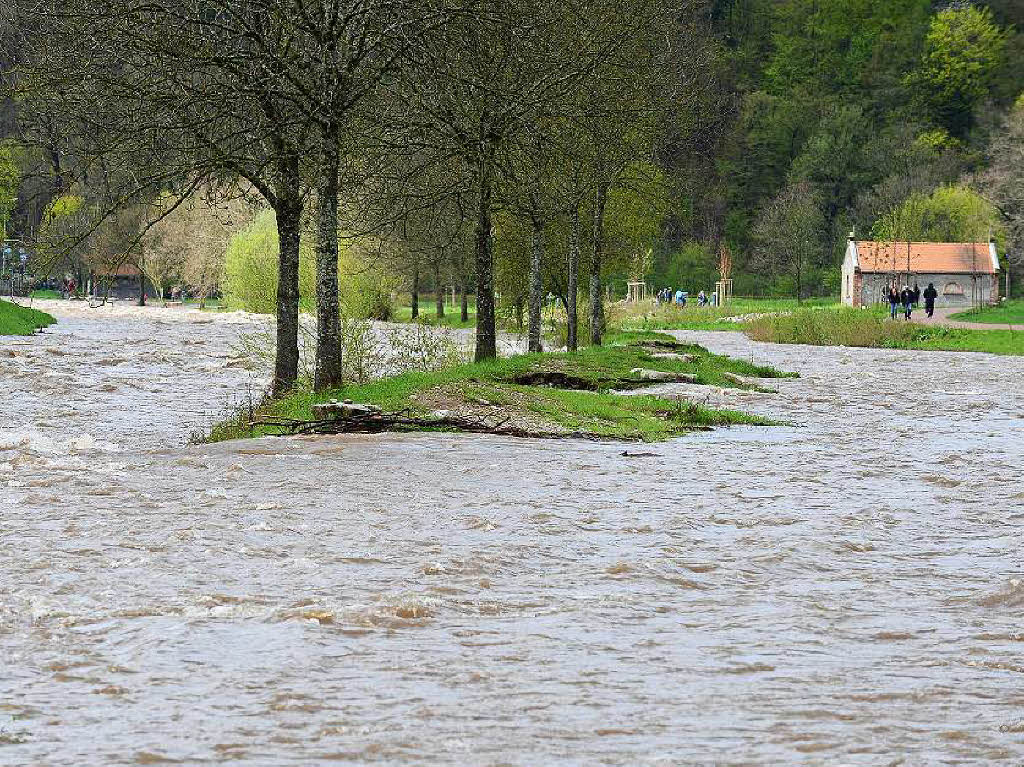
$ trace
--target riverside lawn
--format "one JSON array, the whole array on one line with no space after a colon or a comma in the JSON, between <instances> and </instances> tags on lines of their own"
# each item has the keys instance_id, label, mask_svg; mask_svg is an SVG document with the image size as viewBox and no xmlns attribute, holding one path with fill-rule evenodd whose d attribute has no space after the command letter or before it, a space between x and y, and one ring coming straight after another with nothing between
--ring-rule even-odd
<instances>
[{"instance_id":1,"label":"riverside lawn","mask_svg":"<svg viewBox=\"0 0 1024 767\"><path fill-rule=\"evenodd\" d=\"M40 329L48 327L56 322L56 319L47 313L4 300L0 298L0 336L7 335L31 335Z\"/></svg>"}]
</instances>

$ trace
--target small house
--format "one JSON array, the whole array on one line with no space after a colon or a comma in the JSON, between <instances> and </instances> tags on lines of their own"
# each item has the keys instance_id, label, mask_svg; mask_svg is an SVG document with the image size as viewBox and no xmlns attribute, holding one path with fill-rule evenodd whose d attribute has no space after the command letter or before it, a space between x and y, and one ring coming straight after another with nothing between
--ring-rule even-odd
<instances>
[{"instance_id":1,"label":"small house","mask_svg":"<svg viewBox=\"0 0 1024 767\"><path fill-rule=\"evenodd\" d=\"M999 264L995 242L942 243L930 242L892 242L858 241L850 237L842 269L842 303L857 307L886 302L887 289L894 283L899 287L918 285L922 291L930 282L939 293L935 305L956 307L995 304L999 299Z\"/></svg>"}]
</instances>

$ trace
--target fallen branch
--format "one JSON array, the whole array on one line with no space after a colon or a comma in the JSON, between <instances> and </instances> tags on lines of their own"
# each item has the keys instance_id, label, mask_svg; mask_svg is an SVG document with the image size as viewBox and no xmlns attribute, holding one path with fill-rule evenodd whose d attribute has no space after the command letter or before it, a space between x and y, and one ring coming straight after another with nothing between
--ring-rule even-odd
<instances>
[{"instance_id":1,"label":"fallen branch","mask_svg":"<svg viewBox=\"0 0 1024 767\"><path fill-rule=\"evenodd\" d=\"M443 416L415 416L409 409L395 412L374 411L353 413L325 419L307 420L268 416L249 421L249 428L268 427L279 429L281 433L294 436L313 434L349 434L353 433L374 434L386 432L406 432L428 430L452 430L470 433L481 433L524 438L564 438L602 440L599 436L582 432L560 432L528 429L508 424L512 418L507 417L498 421L484 417L447 414Z\"/></svg>"}]
</instances>

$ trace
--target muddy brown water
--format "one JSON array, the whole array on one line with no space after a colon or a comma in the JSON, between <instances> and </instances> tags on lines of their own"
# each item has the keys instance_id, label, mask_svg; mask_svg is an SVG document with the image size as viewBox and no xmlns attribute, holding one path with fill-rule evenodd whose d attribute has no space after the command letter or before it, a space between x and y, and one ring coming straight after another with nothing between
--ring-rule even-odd
<instances>
[{"instance_id":1,"label":"muddy brown water","mask_svg":"<svg viewBox=\"0 0 1024 767\"><path fill-rule=\"evenodd\" d=\"M242 764L579 765L772 764L855 765L1024 763L1024 577L1020 547L1024 512L1024 359L982 355L768 346L731 333L679 335L714 349L803 373L770 394L663 386L662 390L791 420L793 427L724 429L643 448L656 456L623 457L623 445L438 435L276 439L187 447L187 424L209 418L246 384L248 373L231 365L231 342L258 321L242 316L122 308L105 314L59 308L60 324L38 338L0 340L0 765Z\"/></svg>"}]
</instances>

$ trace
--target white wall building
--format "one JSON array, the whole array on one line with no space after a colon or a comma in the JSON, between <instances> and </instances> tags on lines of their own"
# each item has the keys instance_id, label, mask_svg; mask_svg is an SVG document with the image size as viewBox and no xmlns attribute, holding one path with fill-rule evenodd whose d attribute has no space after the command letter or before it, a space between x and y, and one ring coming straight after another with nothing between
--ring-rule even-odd
<instances>
[{"instance_id":1,"label":"white wall building","mask_svg":"<svg viewBox=\"0 0 1024 767\"><path fill-rule=\"evenodd\" d=\"M918 285L922 291L930 282L938 292L936 306L974 306L998 303L999 297L999 264L995 243L937 243L857 241L850 238L842 269L842 303L851 306L866 306L886 302L887 288L894 283L899 287Z\"/></svg>"}]
</instances>

